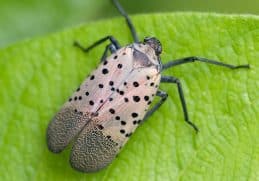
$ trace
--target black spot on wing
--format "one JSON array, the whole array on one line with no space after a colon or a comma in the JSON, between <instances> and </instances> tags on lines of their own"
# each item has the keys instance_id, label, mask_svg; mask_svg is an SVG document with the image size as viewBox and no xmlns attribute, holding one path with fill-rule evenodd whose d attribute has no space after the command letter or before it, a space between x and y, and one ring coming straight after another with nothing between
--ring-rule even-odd
<instances>
[{"instance_id":1,"label":"black spot on wing","mask_svg":"<svg viewBox=\"0 0 259 181\"><path fill-rule=\"evenodd\" d=\"M144 100L147 101L149 100L149 96L145 95L147 96L144 96Z\"/></svg>"},{"instance_id":2,"label":"black spot on wing","mask_svg":"<svg viewBox=\"0 0 259 181\"><path fill-rule=\"evenodd\" d=\"M108 61L106 59L103 63L103 65L107 65Z\"/></svg>"},{"instance_id":3,"label":"black spot on wing","mask_svg":"<svg viewBox=\"0 0 259 181\"><path fill-rule=\"evenodd\" d=\"M118 64L117 67L117 68L121 69L123 65L122 64Z\"/></svg>"},{"instance_id":4,"label":"black spot on wing","mask_svg":"<svg viewBox=\"0 0 259 181\"><path fill-rule=\"evenodd\" d=\"M90 100L89 103L91 106L94 105L94 101Z\"/></svg>"},{"instance_id":5,"label":"black spot on wing","mask_svg":"<svg viewBox=\"0 0 259 181\"><path fill-rule=\"evenodd\" d=\"M140 101L140 97L138 96L133 96L133 101L138 102Z\"/></svg>"},{"instance_id":6,"label":"black spot on wing","mask_svg":"<svg viewBox=\"0 0 259 181\"><path fill-rule=\"evenodd\" d=\"M102 68L102 73L104 74L108 74L109 73L108 69L104 68L103 70Z\"/></svg>"},{"instance_id":7,"label":"black spot on wing","mask_svg":"<svg viewBox=\"0 0 259 181\"><path fill-rule=\"evenodd\" d=\"M126 125L126 122L125 121L121 121L121 125Z\"/></svg>"},{"instance_id":8,"label":"black spot on wing","mask_svg":"<svg viewBox=\"0 0 259 181\"><path fill-rule=\"evenodd\" d=\"M138 117L138 113L137 113L134 112L130 115L134 118Z\"/></svg>"},{"instance_id":9,"label":"black spot on wing","mask_svg":"<svg viewBox=\"0 0 259 181\"><path fill-rule=\"evenodd\" d=\"M121 134L124 134L125 132L124 128L123 130L122 128L120 131Z\"/></svg>"},{"instance_id":10,"label":"black spot on wing","mask_svg":"<svg viewBox=\"0 0 259 181\"><path fill-rule=\"evenodd\" d=\"M139 85L140 84L136 81L134 81L133 84L134 87L138 87Z\"/></svg>"},{"instance_id":11,"label":"black spot on wing","mask_svg":"<svg viewBox=\"0 0 259 181\"><path fill-rule=\"evenodd\" d=\"M114 85L114 82L113 81L109 81L109 85L112 86Z\"/></svg>"}]
</instances>

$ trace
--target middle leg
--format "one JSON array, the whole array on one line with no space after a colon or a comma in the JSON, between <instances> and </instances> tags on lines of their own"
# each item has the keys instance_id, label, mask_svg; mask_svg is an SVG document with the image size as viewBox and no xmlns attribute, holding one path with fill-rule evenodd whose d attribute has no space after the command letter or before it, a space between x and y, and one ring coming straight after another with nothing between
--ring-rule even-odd
<instances>
[{"instance_id":1,"label":"middle leg","mask_svg":"<svg viewBox=\"0 0 259 181\"><path fill-rule=\"evenodd\" d=\"M168 96L168 95L167 93L160 90L158 90L156 94L156 96L160 97L160 100L147 112L142 121L143 122L149 118L161 105L165 102Z\"/></svg>"},{"instance_id":2,"label":"middle leg","mask_svg":"<svg viewBox=\"0 0 259 181\"><path fill-rule=\"evenodd\" d=\"M184 96L184 94L182 88L181 83L179 79L171 76L162 76L161 79L161 83L172 83L177 85L178 91L180 98L181 102L184 115L184 118L187 123L194 128L194 129L197 133L199 130L197 126L189 120L189 116L188 114L186 102Z\"/></svg>"}]
</instances>

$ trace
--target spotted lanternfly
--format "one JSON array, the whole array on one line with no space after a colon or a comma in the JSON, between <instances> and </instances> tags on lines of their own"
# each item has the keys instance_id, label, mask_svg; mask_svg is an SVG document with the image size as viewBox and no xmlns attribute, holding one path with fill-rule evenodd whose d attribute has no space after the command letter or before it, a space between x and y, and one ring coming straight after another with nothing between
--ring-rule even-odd
<instances>
[{"instance_id":1,"label":"spotted lanternfly","mask_svg":"<svg viewBox=\"0 0 259 181\"><path fill-rule=\"evenodd\" d=\"M72 153L71 151L70 162L72 167L80 171L87 172L92 172L100 170L110 164L115 157L137 127L161 106L168 96L166 92L159 90L159 83L171 83L177 85L180 98L183 110L185 121L197 131L199 130L189 119L186 105L180 81L176 78L171 76L162 76L161 72L166 69L182 64L197 61L226 67L231 69L244 68L249 68L249 65L240 65L236 66L200 57L189 57L171 61L163 65L160 58L162 47L158 39L153 37L145 38L143 42L139 41L135 30L130 19L118 2L113 0L113 3L126 20L135 42L122 48L116 39L111 36L104 37L87 48L82 47L79 43L75 42L75 46L86 52L109 39L110 41L104 52L99 66L80 86L64 105L49 124L47 131L47 142L49 150L55 153L59 153L67 147L70 142L73 142ZM149 108L152 101L155 96L161 97L159 101ZM111 55L107 57L109 50Z\"/></svg>"}]
</instances>

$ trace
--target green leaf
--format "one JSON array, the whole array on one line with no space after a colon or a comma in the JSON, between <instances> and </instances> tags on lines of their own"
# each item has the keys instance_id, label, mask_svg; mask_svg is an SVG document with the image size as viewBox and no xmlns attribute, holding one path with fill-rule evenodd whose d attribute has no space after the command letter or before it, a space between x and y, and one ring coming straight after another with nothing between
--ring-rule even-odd
<instances>
[{"instance_id":1,"label":"green leaf","mask_svg":"<svg viewBox=\"0 0 259 181\"><path fill-rule=\"evenodd\" d=\"M107 35L113 35L124 45L133 41L123 18L96 22L44 37L19 43L4 49L0 50L0 65L1 69L0 84L0 113L1 117L0 130L0 178L4 180L134 180L256 180L259 175L259 148L258 140L259 120L258 82L259 66L259 18L255 16L246 16L188 13L141 15L132 18L141 39L147 36L155 36L161 40L163 47L163 53L161 57L163 62L182 57L194 55L215 59L232 64L250 64L252 69L232 70L203 63L196 63L178 66L163 73L165 75L173 75L181 79L191 119L200 129L198 135L184 120L176 85L161 85L161 88L169 93L168 101L145 123L137 129L130 140L110 166L100 172L89 174L80 173L70 168L69 159L70 147L60 154L54 154L48 151L46 144L45 135L46 128L50 120L77 87L84 79L98 64L105 45L98 47L87 55L72 46L73 41L77 40L86 46Z\"/></svg>"}]
</instances>

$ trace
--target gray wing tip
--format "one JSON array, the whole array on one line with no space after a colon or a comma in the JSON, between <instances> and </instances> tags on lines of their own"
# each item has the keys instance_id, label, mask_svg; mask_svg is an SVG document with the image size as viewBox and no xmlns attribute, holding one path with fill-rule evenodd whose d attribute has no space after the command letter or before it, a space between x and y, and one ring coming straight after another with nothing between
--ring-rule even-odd
<instances>
[{"instance_id":1,"label":"gray wing tip","mask_svg":"<svg viewBox=\"0 0 259 181\"><path fill-rule=\"evenodd\" d=\"M81 130L89 120L87 115L84 115L79 112L75 111L76 110L72 107L65 107L67 108L62 108L54 117L49 124L47 129L46 136L47 145L50 151L54 153L59 153L67 147L68 145Z\"/></svg>"},{"instance_id":2,"label":"gray wing tip","mask_svg":"<svg viewBox=\"0 0 259 181\"><path fill-rule=\"evenodd\" d=\"M119 150L118 145L113 140L106 137L101 131L96 128L92 128L94 129L84 130L80 135L73 146L72 151L70 157L70 163L72 167L73 168L79 171L84 172L95 172L100 170L106 167L106 166L110 164L117 154Z\"/></svg>"},{"instance_id":3,"label":"gray wing tip","mask_svg":"<svg viewBox=\"0 0 259 181\"><path fill-rule=\"evenodd\" d=\"M62 152L66 145L65 146L60 144L60 143L55 135L55 133L53 133L53 131L50 125L52 123L50 123L47 129L46 140L48 149L52 152L54 153L58 153Z\"/></svg>"}]
</instances>

